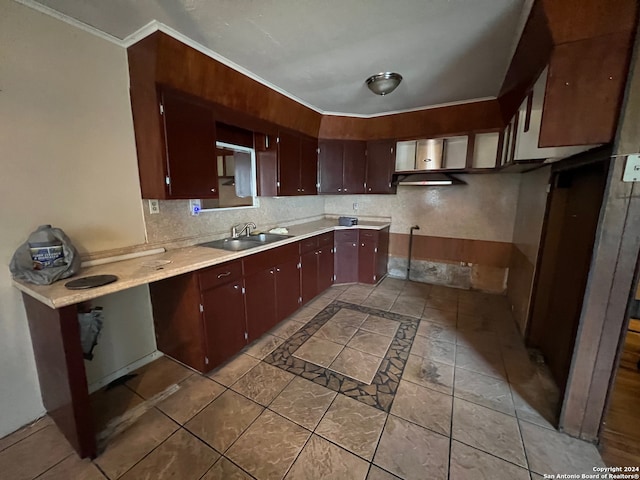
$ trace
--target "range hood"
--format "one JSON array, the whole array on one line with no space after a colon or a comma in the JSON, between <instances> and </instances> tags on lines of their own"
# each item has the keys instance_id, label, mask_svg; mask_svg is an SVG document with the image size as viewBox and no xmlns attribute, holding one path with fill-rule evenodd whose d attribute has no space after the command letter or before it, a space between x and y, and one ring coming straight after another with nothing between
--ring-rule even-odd
<instances>
[{"instance_id":1,"label":"range hood","mask_svg":"<svg viewBox=\"0 0 640 480\"><path fill-rule=\"evenodd\" d=\"M418 172L404 173L396 173L393 177L393 185L414 186L439 186L452 185L467 184L463 181L446 173L428 172Z\"/></svg>"}]
</instances>

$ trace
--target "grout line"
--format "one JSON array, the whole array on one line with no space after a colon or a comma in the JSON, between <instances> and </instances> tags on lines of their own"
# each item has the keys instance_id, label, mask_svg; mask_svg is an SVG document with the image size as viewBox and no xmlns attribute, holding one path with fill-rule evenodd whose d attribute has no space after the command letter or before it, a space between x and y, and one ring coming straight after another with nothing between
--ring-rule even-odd
<instances>
[{"instance_id":1,"label":"grout line","mask_svg":"<svg viewBox=\"0 0 640 480\"><path fill-rule=\"evenodd\" d=\"M20 439L1 449L0 448L0 452L7 450L15 445L17 445L28 438L35 434L41 431L49 426L57 426L51 417L50 418L52 423L49 425L44 425L30 433L24 437ZM36 423L45 421L45 417L47 417L49 413L45 413L46 414L34 421L9 434L5 437L3 439L15 434L17 434L23 429L27 429L33 427Z\"/></svg>"},{"instance_id":2,"label":"grout line","mask_svg":"<svg viewBox=\"0 0 640 480\"><path fill-rule=\"evenodd\" d=\"M370 461L372 465L375 464L373 463L375 458L383 436L388 422L388 420L391 415L392 414L388 413L385 419L385 421L381 430L380 436L379 436L373 453Z\"/></svg>"},{"instance_id":3,"label":"grout line","mask_svg":"<svg viewBox=\"0 0 640 480\"><path fill-rule=\"evenodd\" d=\"M34 478L34 480L36 480L41 477L48 472L63 462L67 459L74 455L76 455L75 450L68 455L64 457L60 460L51 465L45 469L45 470L38 474Z\"/></svg>"},{"instance_id":4,"label":"grout line","mask_svg":"<svg viewBox=\"0 0 640 480\"><path fill-rule=\"evenodd\" d=\"M251 474L234 462L229 458L221 454L220 458L201 476L199 480L202 480L213 467L223 459L227 460L229 462L235 466L239 469L246 475L252 479L256 480L256 477Z\"/></svg>"},{"instance_id":5,"label":"grout line","mask_svg":"<svg viewBox=\"0 0 640 480\"><path fill-rule=\"evenodd\" d=\"M176 423L179 427L158 444L132 465L125 471L120 474L118 478L125 476L129 472L136 466L143 461L162 445L168 440L176 434L183 426L180 425L172 419L169 419L173 422ZM153 410L157 407L152 407ZM185 429L189 434L189 431ZM208 444L205 445L209 446Z\"/></svg>"},{"instance_id":6,"label":"grout line","mask_svg":"<svg viewBox=\"0 0 640 480\"><path fill-rule=\"evenodd\" d=\"M524 467L521 465L514 463L513 461L507 460L493 453L483 450L477 446L471 445L467 443L457 439L451 439L455 441L468 447L478 451L495 458L504 462L508 463L524 470L528 472L531 472L528 467Z\"/></svg>"},{"instance_id":7,"label":"grout line","mask_svg":"<svg viewBox=\"0 0 640 480\"><path fill-rule=\"evenodd\" d=\"M297 454L287 469L282 477L283 479L287 476L300 456L302 452L307 445L310 441L314 434L312 431L309 436L302 446ZM298 425L297 422L296 425Z\"/></svg>"},{"instance_id":8,"label":"grout line","mask_svg":"<svg viewBox=\"0 0 640 480\"><path fill-rule=\"evenodd\" d=\"M108 475L105 473L101 466L94 462L95 459L90 459L91 463L95 466L104 477L105 479L109 479Z\"/></svg>"},{"instance_id":9,"label":"grout line","mask_svg":"<svg viewBox=\"0 0 640 480\"><path fill-rule=\"evenodd\" d=\"M451 403L451 417L450 421L449 444L448 466L447 473L447 479L450 480L451 472L451 457L452 453L453 433L453 425L455 410L454 412L455 396L454 397L455 389L455 382L456 374L455 359L454 361L454 366L452 386Z\"/></svg>"}]
</instances>

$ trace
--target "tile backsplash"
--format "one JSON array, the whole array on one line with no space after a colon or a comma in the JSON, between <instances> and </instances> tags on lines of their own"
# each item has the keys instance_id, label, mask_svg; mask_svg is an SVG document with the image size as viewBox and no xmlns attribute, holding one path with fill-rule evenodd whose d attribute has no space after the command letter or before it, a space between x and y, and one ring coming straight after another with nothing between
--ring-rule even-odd
<instances>
[{"instance_id":1,"label":"tile backsplash","mask_svg":"<svg viewBox=\"0 0 640 480\"><path fill-rule=\"evenodd\" d=\"M254 222L260 230L269 229L283 224L287 224L324 216L324 197L318 196L302 196L298 197L283 197L277 198L259 197L259 207L201 212L198 216L192 216L189 211L189 200L175 200L159 201L160 214L149 214L146 200L143 200L147 239L148 244L169 243L188 244L197 239L205 241L211 238L219 238L230 235L231 227L241 223Z\"/></svg>"}]
</instances>

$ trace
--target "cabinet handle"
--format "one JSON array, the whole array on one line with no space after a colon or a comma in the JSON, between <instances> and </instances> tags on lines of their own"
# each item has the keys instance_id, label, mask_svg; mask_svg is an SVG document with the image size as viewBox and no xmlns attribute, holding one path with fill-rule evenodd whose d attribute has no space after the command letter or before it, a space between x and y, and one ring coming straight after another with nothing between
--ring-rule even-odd
<instances>
[{"instance_id":1,"label":"cabinet handle","mask_svg":"<svg viewBox=\"0 0 640 480\"><path fill-rule=\"evenodd\" d=\"M360 245L363 247L366 245L363 243Z\"/></svg>"},{"instance_id":2,"label":"cabinet handle","mask_svg":"<svg viewBox=\"0 0 640 480\"><path fill-rule=\"evenodd\" d=\"M346 187L344 190L345 192L349 190L347 189Z\"/></svg>"},{"instance_id":3,"label":"cabinet handle","mask_svg":"<svg viewBox=\"0 0 640 480\"><path fill-rule=\"evenodd\" d=\"M268 272L270 272L270 274L274 274L274 270L272 269Z\"/></svg>"},{"instance_id":4,"label":"cabinet handle","mask_svg":"<svg viewBox=\"0 0 640 480\"><path fill-rule=\"evenodd\" d=\"M353 243L353 246L356 247L357 246L356 243Z\"/></svg>"},{"instance_id":5,"label":"cabinet handle","mask_svg":"<svg viewBox=\"0 0 640 480\"><path fill-rule=\"evenodd\" d=\"M213 188L212 187L211 192L215 192L214 193L217 191L215 190L217 189Z\"/></svg>"},{"instance_id":6,"label":"cabinet handle","mask_svg":"<svg viewBox=\"0 0 640 480\"><path fill-rule=\"evenodd\" d=\"M234 289L237 289L235 290L239 289L239 285L234 285Z\"/></svg>"},{"instance_id":7,"label":"cabinet handle","mask_svg":"<svg viewBox=\"0 0 640 480\"><path fill-rule=\"evenodd\" d=\"M371 191L372 190L370 186L368 189L368 191Z\"/></svg>"},{"instance_id":8,"label":"cabinet handle","mask_svg":"<svg viewBox=\"0 0 640 480\"><path fill-rule=\"evenodd\" d=\"M281 271L280 268L276 268L276 272L280 272Z\"/></svg>"},{"instance_id":9,"label":"cabinet handle","mask_svg":"<svg viewBox=\"0 0 640 480\"><path fill-rule=\"evenodd\" d=\"M343 190L340 188L338 188L339 193L341 191Z\"/></svg>"},{"instance_id":10,"label":"cabinet handle","mask_svg":"<svg viewBox=\"0 0 640 480\"><path fill-rule=\"evenodd\" d=\"M318 255L319 253L319 251L317 251L316 250L315 255Z\"/></svg>"},{"instance_id":11,"label":"cabinet handle","mask_svg":"<svg viewBox=\"0 0 640 480\"><path fill-rule=\"evenodd\" d=\"M303 187L301 190L303 193L305 191Z\"/></svg>"},{"instance_id":12,"label":"cabinet handle","mask_svg":"<svg viewBox=\"0 0 640 480\"><path fill-rule=\"evenodd\" d=\"M229 271L227 272L218 274L217 277L218 279L229 276L230 274L231 276L231 272Z\"/></svg>"},{"instance_id":13,"label":"cabinet handle","mask_svg":"<svg viewBox=\"0 0 640 480\"><path fill-rule=\"evenodd\" d=\"M299 192L302 190L299 188L296 190Z\"/></svg>"}]
</instances>

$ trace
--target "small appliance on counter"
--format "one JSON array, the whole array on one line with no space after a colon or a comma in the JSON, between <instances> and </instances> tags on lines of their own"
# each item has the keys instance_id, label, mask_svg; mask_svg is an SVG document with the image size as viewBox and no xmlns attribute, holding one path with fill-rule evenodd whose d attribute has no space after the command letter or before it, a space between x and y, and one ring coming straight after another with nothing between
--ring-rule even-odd
<instances>
[{"instance_id":1,"label":"small appliance on counter","mask_svg":"<svg viewBox=\"0 0 640 480\"><path fill-rule=\"evenodd\" d=\"M342 216L338 218L339 226L354 226L358 224L358 220L357 217L348 217Z\"/></svg>"}]
</instances>

